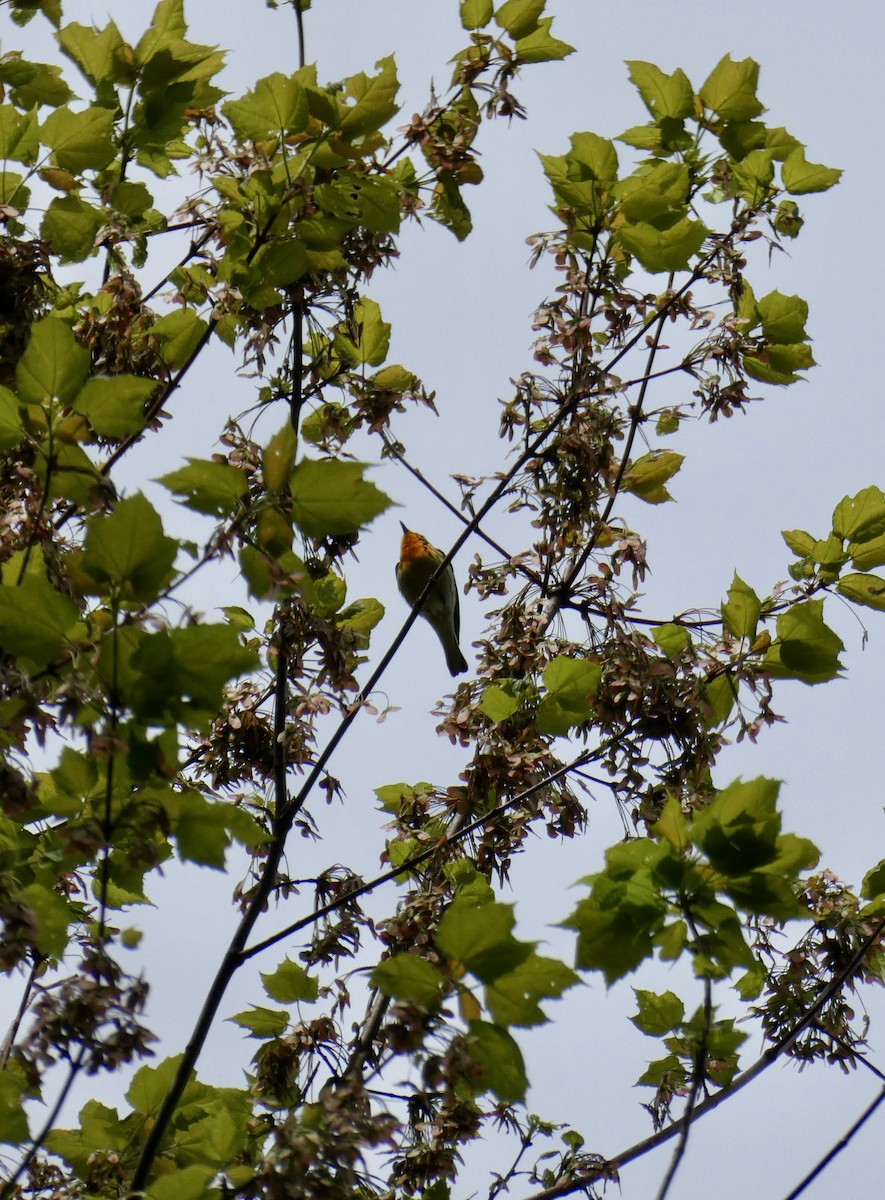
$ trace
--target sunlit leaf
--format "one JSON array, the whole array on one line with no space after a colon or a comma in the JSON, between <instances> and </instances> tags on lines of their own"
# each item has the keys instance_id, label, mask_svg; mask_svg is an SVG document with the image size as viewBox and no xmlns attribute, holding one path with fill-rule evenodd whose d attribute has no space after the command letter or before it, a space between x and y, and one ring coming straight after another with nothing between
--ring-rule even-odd
<instances>
[{"instance_id":1,"label":"sunlit leaf","mask_svg":"<svg viewBox=\"0 0 885 1200\"><path fill-rule=\"evenodd\" d=\"M375 486L362 478L366 464L329 459L325 460L302 460L294 469L291 478L292 512L295 524L308 536L340 536L352 534L369 524L392 504L391 500Z\"/></svg>"}]
</instances>

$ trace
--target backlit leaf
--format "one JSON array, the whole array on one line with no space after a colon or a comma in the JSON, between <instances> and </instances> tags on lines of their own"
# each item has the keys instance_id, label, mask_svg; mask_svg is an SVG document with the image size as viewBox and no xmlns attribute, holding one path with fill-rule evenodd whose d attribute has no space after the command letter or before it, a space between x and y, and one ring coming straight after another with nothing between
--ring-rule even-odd
<instances>
[{"instance_id":1,"label":"backlit leaf","mask_svg":"<svg viewBox=\"0 0 885 1200\"><path fill-rule=\"evenodd\" d=\"M370 980L372 986L377 987L387 996L394 999L420 1005L425 1008L434 1008L440 999L444 984L443 976L431 963L413 954L402 952L382 961L372 972Z\"/></svg>"},{"instance_id":2,"label":"backlit leaf","mask_svg":"<svg viewBox=\"0 0 885 1200\"><path fill-rule=\"evenodd\" d=\"M16 368L17 392L24 402L45 405L54 399L66 405L80 389L89 369L90 361L89 351L78 343L69 325L58 318L47 317L33 325L26 349Z\"/></svg>"},{"instance_id":3,"label":"backlit leaf","mask_svg":"<svg viewBox=\"0 0 885 1200\"><path fill-rule=\"evenodd\" d=\"M391 500L374 485L363 479L365 464L327 459L323 460L302 460L295 468L291 476L292 512L294 523L308 536L320 537L329 535L342 536L355 533L369 524L392 504Z\"/></svg>"},{"instance_id":4,"label":"backlit leaf","mask_svg":"<svg viewBox=\"0 0 885 1200\"><path fill-rule=\"evenodd\" d=\"M309 974L304 967L287 957L273 972L261 973L261 980L267 995L278 1002L289 1004L301 1002L312 1003L317 1000L319 993L319 980Z\"/></svg>"},{"instance_id":5,"label":"backlit leaf","mask_svg":"<svg viewBox=\"0 0 885 1200\"><path fill-rule=\"evenodd\" d=\"M836 590L852 602L881 611L885 611L885 578L873 574L861 573L852 573L840 578L836 585Z\"/></svg>"},{"instance_id":6,"label":"backlit leaf","mask_svg":"<svg viewBox=\"0 0 885 1200\"><path fill-rule=\"evenodd\" d=\"M187 465L156 480L181 498L181 502L197 512L217 516L230 516L248 492L248 480L243 472L228 463L189 458Z\"/></svg>"},{"instance_id":7,"label":"backlit leaf","mask_svg":"<svg viewBox=\"0 0 885 1200\"><path fill-rule=\"evenodd\" d=\"M727 628L735 637L752 639L755 635L762 604L754 590L735 573L727 600L722 606L723 620Z\"/></svg>"},{"instance_id":8,"label":"backlit leaf","mask_svg":"<svg viewBox=\"0 0 885 1200\"><path fill-rule=\"evenodd\" d=\"M86 417L95 432L104 437L121 438L140 431L145 425L145 405L160 385L157 380L130 375L117 374L112 376L97 376L90 378L71 402L71 407Z\"/></svg>"},{"instance_id":9,"label":"backlit leaf","mask_svg":"<svg viewBox=\"0 0 885 1200\"><path fill-rule=\"evenodd\" d=\"M670 75L665 74L654 64L637 60L627 60L627 65L631 81L637 88L648 110L655 119L668 118L682 119L694 115L694 96L691 84L684 72L679 68Z\"/></svg>"},{"instance_id":10,"label":"backlit leaf","mask_svg":"<svg viewBox=\"0 0 885 1200\"><path fill-rule=\"evenodd\" d=\"M758 83L759 64L749 58L739 61L732 60L727 54L716 66L700 89L700 97L704 104L725 120L749 120L765 110L755 94Z\"/></svg>"},{"instance_id":11,"label":"backlit leaf","mask_svg":"<svg viewBox=\"0 0 885 1200\"><path fill-rule=\"evenodd\" d=\"M825 191L835 185L841 177L842 169L830 168L820 164L806 162L804 148L798 147L789 154L784 162L782 170L783 183L787 191L794 195Z\"/></svg>"},{"instance_id":12,"label":"backlit leaf","mask_svg":"<svg viewBox=\"0 0 885 1200\"><path fill-rule=\"evenodd\" d=\"M479 1021L471 1021L466 1047L470 1056L481 1070L475 1084L480 1091L490 1090L502 1103L509 1104L516 1103L524 1099L528 1084L523 1058L517 1044L507 1032L495 1025Z\"/></svg>"}]
</instances>

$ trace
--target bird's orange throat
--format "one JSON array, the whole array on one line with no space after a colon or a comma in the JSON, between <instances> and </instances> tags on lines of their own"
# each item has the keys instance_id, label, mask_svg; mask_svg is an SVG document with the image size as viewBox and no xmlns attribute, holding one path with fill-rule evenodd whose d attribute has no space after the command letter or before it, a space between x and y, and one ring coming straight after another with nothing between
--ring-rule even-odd
<instances>
[{"instance_id":1,"label":"bird's orange throat","mask_svg":"<svg viewBox=\"0 0 885 1200\"><path fill-rule=\"evenodd\" d=\"M403 534L401 545L401 562L407 562L427 556L427 544L425 539L420 534L408 531Z\"/></svg>"}]
</instances>

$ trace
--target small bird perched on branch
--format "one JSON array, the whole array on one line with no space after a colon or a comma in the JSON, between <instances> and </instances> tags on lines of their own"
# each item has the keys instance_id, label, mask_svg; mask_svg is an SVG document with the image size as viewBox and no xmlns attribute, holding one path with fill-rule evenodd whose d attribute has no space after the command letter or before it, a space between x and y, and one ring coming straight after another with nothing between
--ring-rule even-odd
<instances>
[{"instance_id":1,"label":"small bird perched on branch","mask_svg":"<svg viewBox=\"0 0 885 1200\"><path fill-rule=\"evenodd\" d=\"M458 594L452 564L449 563L434 585L426 599L420 613L436 632L445 652L447 666L451 675L455 676L468 670L468 664L459 647L460 618ZM410 530L400 521L403 531L400 559L396 567L397 584L402 595L410 606L414 606L438 566L444 561L445 555L429 543L423 535Z\"/></svg>"}]
</instances>

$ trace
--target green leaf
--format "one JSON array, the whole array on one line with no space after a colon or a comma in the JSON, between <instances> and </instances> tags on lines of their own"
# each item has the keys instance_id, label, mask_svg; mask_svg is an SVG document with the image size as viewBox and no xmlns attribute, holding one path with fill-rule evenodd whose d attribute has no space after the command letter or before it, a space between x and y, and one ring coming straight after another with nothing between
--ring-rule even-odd
<instances>
[{"instance_id":1,"label":"green leaf","mask_svg":"<svg viewBox=\"0 0 885 1200\"><path fill-rule=\"evenodd\" d=\"M361 72L347 80L348 91L355 101L354 105L340 107L341 114L336 131L339 136L351 141L377 131L398 112L399 106L396 99L399 86L393 57L387 56L375 64L379 74L369 77Z\"/></svg>"},{"instance_id":2,"label":"green leaf","mask_svg":"<svg viewBox=\"0 0 885 1200\"><path fill-rule=\"evenodd\" d=\"M464 241L472 231L472 219L469 209L464 201L458 186L448 175L442 175L438 180L433 193L429 215L440 224L451 231L459 241Z\"/></svg>"},{"instance_id":3,"label":"green leaf","mask_svg":"<svg viewBox=\"0 0 885 1200\"><path fill-rule=\"evenodd\" d=\"M107 214L74 195L53 198L46 209L40 227L41 237L49 243L62 262L81 262L95 254L96 235L107 219Z\"/></svg>"},{"instance_id":4,"label":"green leaf","mask_svg":"<svg viewBox=\"0 0 885 1200\"><path fill-rule=\"evenodd\" d=\"M491 720L497 723L507 720L520 710L520 701L514 693L514 685L509 681L502 684L491 684L486 687L479 703L479 710Z\"/></svg>"},{"instance_id":5,"label":"green leaf","mask_svg":"<svg viewBox=\"0 0 885 1200\"><path fill-rule=\"evenodd\" d=\"M72 916L68 903L62 896L42 884L35 882L24 888L15 899L32 913L35 928L34 943L41 954L47 958L56 960L62 957L68 945L68 924Z\"/></svg>"},{"instance_id":6,"label":"green leaf","mask_svg":"<svg viewBox=\"0 0 885 1200\"><path fill-rule=\"evenodd\" d=\"M735 573L727 600L722 606L722 616L726 627L733 636L752 640L755 636L759 617L761 612L761 603L754 590Z\"/></svg>"},{"instance_id":7,"label":"green leaf","mask_svg":"<svg viewBox=\"0 0 885 1200\"><path fill-rule=\"evenodd\" d=\"M841 177L842 170L806 162L804 148L798 147L789 154L783 164L782 171L783 184L786 190L793 195L824 191L835 185Z\"/></svg>"},{"instance_id":8,"label":"green leaf","mask_svg":"<svg viewBox=\"0 0 885 1200\"><path fill-rule=\"evenodd\" d=\"M143 430L145 422L145 406L160 385L157 380L130 375L120 374L91 378L71 401L71 407L87 418L94 431L101 437L122 438Z\"/></svg>"},{"instance_id":9,"label":"green leaf","mask_svg":"<svg viewBox=\"0 0 885 1200\"><path fill-rule=\"evenodd\" d=\"M700 221L682 218L663 231L645 222L626 224L617 230L617 238L623 248L636 257L642 266L651 273L670 272L687 269L693 257L700 249L708 233L706 226Z\"/></svg>"},{"instance_id":10,"label":"green leaf","mask_svg":"<svg viewBox=\"0 0 885 1200\"><path fill-rule=\"evenodd\" d=\"M625 473L622 482L622 490L633 494L648 503L657 504L672 499L664 484L678 472L684 460L684 456L672 451L651 451L631 464Z\"/></svg>"},{"instance_id":11,"label":"green leaf","mask_svg":"<svg viewBox=\"0 0 885 1200\"><path fill-rule=\"evenodd\" d=\"M5 170L0 173L0 204L14 209L21 214L29 207L31 193L29 188L25 186L23 176L16 172Z\"/></svg>"},{"instance_id":12,"label":"green leaf","mask_svg":"<svg viewBox=\"0 0 885 1200\"><path fill-rule=\"evenodd\" d=\"M46 457L47 445L41 447L35 459L34 468L37 475L46 482L48 493L52 498L64 497L80 507L90 510L95 507L96 498L107 499L108 487L95 464L78 444L55 441L51 461Z\"/></svg>"},{"instance_id":13,"label":"green leaf","mask_svg":"<svg viewBox=\"0 0 885 1200\"><path fill-rule=\"evenodd\" d=\"M878 487L872 486L864 489L852 497L844 497L839 503L833 513L833 532L839 537L854 543L863 543L878 538L885 533L885 495Z\"/></svg>"},{"instance_id":14,"label":"green leaf","mask_svg":"<svg viewBox=\"0 0 885 1200\"><path fill-rule=\"evenodd\" d=\"M495 13L495 19L500 28L504 29L514 40L524 38L537 28L539 19L544 10L546 0L506 0Z\"/></svg>"},{"instance_id":15,"label":"green leaf","mask_svg":"<svg viewBox=\"0 0 885 1200\"><path fill-rule=\"evenodd\" d=\"M391 325L382 320L380 306L373 300L363 296L354 306L353 323L356 337L352 340L342 329L335 334L335 346L342 358L355 364L380 366L388 355Z\"/></svg>"},{"instance_id":16,"label":"green leaf","mask_svg":"<svg viewBox=\"0 0 885 1200\"><path fill-rule=\"evenodd\" d=\"M827 582L833 582L841 572L841 568L847 563L849 556L843 547L842 539L831 533L826 539L816 541L811 556L812 561L818 564L818 568L822 578L825 578Z\"/></svg>"},{"instance_id":17,"label":"green leaf","mask_svg":"<svg viewBox=\"0 0 885 1200\"><path fill-rule=\"evenodd\" d=\"M91 107L76 113L64 106L51 113L41 127L41 139L46 146L53 151L53 161L59 167L77 174L87 169L102 170L115 158L116 149L111 138L114 126L114 114L109 108Z\"/></svg>"},{"instance_id":18,"label":"green leaf","mask_svg":"<svg viewBox=\"0 0 885 1200\"><path fill-rule=\"evenodd\" d=\"M694 96L691 84L684 72L679 68L669 76L653 64L638 60L627 60L630 79L636 87L649 112L657 120L664 118L683 119L694 115Z\"/></svg>"},{"instance_id":19,"label":"green leaf","mask_svg":"<svg viewBox=\"0 0 885 1200\"><path fill-rule=\"evenodd\" d=\"M877 575L862 573L853 573L840 578L836 585L836 590L852 602L881 611L885 611L885 579Z\"/></svg>"},{"instance_id":20,"label":"green leaf","mask_svg":"<svg viewBox=\"0 0 885 1200\"><path fill-rule=\"evenodd\" d=\"M29 1132L28 1123L23 1104L27 1089L26 1081L15 1073L8 1065L0 1075L0 1142L12 1145L20 1145L29 1140Z\"/></svg>"},{"instance_id":21,"label":"green leaf","mask_svg":"<svg viewBox=\"0 0 885 1200\"><path fill-rule=\"evenodd\" d=\"M84 1177L88 1174L93 1156L97 1148L107 1151L124 1150L132 1134L132 1121L120 1118L117 1110L90 1099L79 1112L79 1128L75 1130L51 1130L46 1139L47 1147L52 1153L62 1157Z\"/></svg>"},{"instance_id":22,"label":"green leaf","mask_svg":"<svg viewBox=\"0 0 885 1200\"><path fill-rule=\"evenodd\" d=\"M616 148L611 140L590 132L579 132L570 136L570 151L563 157L539 155L546 172L555 189L560 190L566 203L578 206L598 194L598 189L582 190L581 184L596 183L611 187L617 182L619 166Z\"/></svg>"},{"instance_id":23,"label":"green leaf","mask_svg":"<svg viewBox=\"0 0 885 1200\"><path fill-rule=\"evenodd\" d=\"M713 109L722 119L742 121L751 119L764 111L764 107L756 96L758 81L759 65L750 58L735 62L727 54L713 70L701 88L699 94L704 106Z\"/></svg>"},{"instance_id":24,"label":"green leaf","mask_svg":"<svg viewBox=\"0 0 885 1200\"><path fill-rule=\"evenodd\" d=\"M817 540L810 534L802 530L782 531L782 537L791 551L796 555L803 558L812 554Z\"/></svg>"},{"instance_id":25,"label":"green leaf","mask_svg":"<svg viewBox=\"0 0 885 1200\"><path fill-rule=\"evenodd\" d=\"M24 110L32 109L35 105L60 106L74 98L74 94L61 76L61 69L58 65L32 62L11 53L0 59L0 84L8 85L15 103Z\"/></svg>"},{"instance_id":26,"label":"green leaf","mask_svg":"<svg viewBox=\"0 0 885 1200\"><path fill-rule=\"evenodd\" d=\"M157 1176L146 1191L146 1200L205 1200L213 1189L209 1188L213 1176L217 1174L217 1167L199 1164L192 1164L185 1166L177 1166L172 1174Z\"/></svg>"},{"instance_id":27,"label":"green leaf","mask_svg":"<svg viewBox=\"0 0 885 1200\"><path fill-rule=\"evenodd\" d=\"M111 206L114 210L123 214L135 221L139 221L145 218L147 211L153 204L153 197L143 182L130 182L125 180L113 186L110 191L108 199Z\"/></svg>"},{"instance_id":28,"label":"green leaf","mask_svg":"<svg viewBox=\"0 0 885 1200\"><path fill-rule=\"evenodd\" d=\"M250 1036L262 1039L279 1037L285 1032L289 1023L289 1013L284 1010L278 1010L257 1006L239 1013L229 1019L229 1021L249 1031Z\"/></svg>"},{"instance_id":29,"label":"green leaf","mask_svg":"<svg viewBox=\"0 0 885 1200\"><path fill-rule=\"evenodd\" d=\"M368 645L369 639L368 634L374 629L384 616L385 611L384 606L375 598L362 598L353 602L340 612L337 621L339 627L351 630L358 636L358 640L361 645Z\"/></svg>"},{"instance_id":30,"label":"green leaf","mask_svg":"<svg viewBox=\"0 0 885 1200\"><path fill-rule=\"evenodd\" d=\"M746 372L752 377L771 384L785 386L798 381L803 377L796 373L807 369L816 364L808 344L779 345L771 344L759 349L746 352L743 361Z\"/></svg>"},{"instance_id":31,"label":"green leaf","mask_svg":"<svg viewBox=\"0 0 885 1200\"><path fill-rule=\"evenodd\" d=\"M242 645L236 629L227 623L205 623L152 633L138 631L128 659L120 670L124 696L137 712L146 718L173 719L201 729L213 718L222 702L225 685L231 680L255 669L259 661L255 651ZM216 803L213 807L223 814L225 826L231 825L230 807ZM107 674L112 665L103 661Z\"/></svg>"},{"instance_id":32,"label":"green leaf","mask_svg":"<svg viewBox=\"0 0 885 1200\"><path fill-rule=\"evenodd\" d=\"M665 162L645 168L628 177L616 186L615 191L621 202L621 207L627 222L654 222L674 212L684 216L689 189L689 172L686 164Z\"/></svg>"},{"instance_id":33,"label":"green leaf","mask_svg":"<svg viewBox=\"0 0 885 1200\"><path fill-rule=\"evenodd\" d=\"M240 566L251 595L259 599L274 599L299 593L309 601L313 597L312 582L303 561L290 551L267 554L252 546L244 546L240 552Z\"/></svg>"},{"instance_id":34,"label":"green leaf","mask_svg":"<svg viewBox=\"0 0 885 1200\"><path fill-rule=\"evenodd\" d=\"M768 163L774 158L774 152L767 139L768 130L763 122L747 121L733 121L727 123L719 136L720 142L731 158L739 162L746 158L751 152L762 149L769 150ZM773 171L768 174L766 182L770 183L773 176Z\"/></svg>"},{"instance_id":35,"label":"green leaf","mask_svg":"<svg viewBox=\"0 0 885 1200\"><path fill-rule=\"evenodd\" d=\"M79 609L75 603L55 590L44 576L26 576L19 586L0 586L0 645L6 653L31 661L39 668L45 667L60 655L80 617Z\"/></svg>"},{"instance_id":36,"label":"green leaf","mask_svg":"<svg viewBox=\"0 0 885 1200\"><path fill-rule=\"evenodd\" d=\"M635 968L653 954L656 938L664 928L667 904L654 874L662 862L670 862L674 852L667 843L644 838L612 847L606 853L606 869L587 880L591 885L591 894L579 903L564 924L577 931L576 966L580 969L601 970L609 986Z\"/></svg>"},{"instance_id":37,"label":"green leaf","mask_svg":"<svg viewBox=\"0 0 885 1200\"><path fill-rule=\"evenodd\" d=\"M762 664L763 668L778 676L799 679L808 684L823 682L836 677L842 668L837 655L845 648L838 636L824 624L822 617L823 605L822 600L810 600L798 604L779 616L777 622L778 639L771 647Z\"/></svg>"},{"instance_id":38,"label":"green leaf","mask_svg":"<svg viewBox=\"0 0 885 1200\"><path fill-rule=\"evenodd\" d=\"M773 157L771 151L764 149L756 149L747 154L743 161L731 164L731 175L738 192L753 206L761 205L772 192L772 183L774 176Z\"/></svg>"},{"instance_id":39,"label":"green leaf","mask_svg":"<svg viewBox=\"0 0 885 1200\"><path fill-rule=\"evenodd\" d=\"M666 1081L669 1087L681 1090L684 1086L688 1077L685 1067L675 1055L669 1055L664 1058L651 1061L646 1070L637 1080L637 1086L648 1086L658 1088Z\"/></svg>"},{"instance_id":40,"label":"green leaf","mask_svg":"<svg viewBox=\"0 0 885 1200\"><path fill-rule=\"evenodd\" d=\"M250 271L250 278L262 285L268 285L273 288L288 286L302 277L308 271L308 252L303 240L292 237L275 240L260 248L253 261Z\"/></svg>"},{"instance_id":41,"label":"green leaf","mask_svg":"<svg viewBox=\"0 0 885 1200\"><path fill-rule=\"evenodd\" d=\"M417 803L422 804L435 793L432 785L425 782L420 782L413 785L401 782L382 786L374 789L376 796L387 813L397 814L404 803Z\"/></svg>"},{"instance_id":42,"label":"green leaf","mask_svg":"<svg viewBox=\"0 0 885 1200\"><path fill-rule=\"evenodd\" d=\"M698 813L691 825L692 840L704 852L715 869L729 876L743 876L776 858L776 844L781 825L777 804L780 785L778 781L761 777L750 781L736 780L716 796L710 805Z\"/></svg>"},{"instance_id":43,"label":"green leaf","mask_svg":"<svg viewBox=\"0 0 885 1200\"><path fill-rule=\"evenodd\" d=\"M507 1032L497 1026L478 1021L471 1021L467 1041L467 1050L472 1060L480 1069L478 1078L471 1076L471 1085L481 1091L490 1090L503 1104L514 1104L524 1099L528 1084L523 1058L517 1044Z\"/></svg>"},{"instance_id":44,"label":"green leaf","mask_svg":"<svg viewBox=\"0 0 885 1200\"><path fill-rule=\"evenodd\" d=\"M878 864L865 875L862 882L861 895L867 899L873 899L885 893L885 860L881 860Z\"/></svg>"},{"instance_id":45,"label":"green leaf","mask_svg":"<svg viewBox=\"0 0 885 1200\"><path fill-rule=\"evenodd\" d=\"M16 383L19 396L23 402L44 405L56 400L66 405L80 389L90 368L90 352L77 342L69 325L58 318L47 317L33 325L26 349L16 368Z\"/></svg>"},{"instance_id":46,"label":"green leaf","mask_svg":"<svg viewBox=\"0 0 885 1200\"><path fill-rule=\"evenodd\" d=\"M672 623L668 623L653 629L652 636L655 643L664 654L672 658L678 657L687 649L691 647L691 637L688 631L684 626Z\"/></svg>"},{"instance_id":47,"label":"green leaf","mask_svg":"<svg viewBox=\"0 0 885 1200\"><path fill-rule=\"evenodd\" d=\"M179 1054L165 1059L154 1065L146 1065L136 1070L126 1094L126 1099L136 1113L146 1116L153 1115L162 1104L174 1080L183 1056ZM107 1115L112 1115L115 1121L119 1122L116 1111L102 1107Z\"/></svg>"},{"instance_id":48,"label":"green leaf","mask_svg":"<svg viewBox=\"0 0 885 1200\"><path fill-rule=\"evenodd\" d=\"M152 602L171 578L179 545L178 540L165 536L159 515L144 495L139 493L119 503L114 511L106 516L97 515L88 519L83 554L78 563L80 569L95 582L122 589L125 598L141 602Z\"/></svg>"},{"instance_id":49,"label":"green leaf","mask_svg":"<svg viewBox=\"0 0 885 1200\"><path fill-rule=\"evenodd\" d=\"M249 490L248 480L242 471L228 463L189 458L187 466L158 478L158 482L176 495L182 497L180 502L197 512L217 516L231 516Z\"/></svg>"},{"instance_id":50,"label":"green leaf","mask_svg":"<svg viewBox=\"0 0 885 1200\"><path fill-rule=\"evenodd\" d=\"M396 1000L417 1004L427 1009L435 1009L440 999L445 983L443 975L427 960L404 951L381 962L371 973L370 982L387 996Z\"/></svg>"},{"instance_id":51,"label":"green leaf","mask_svg":"<svg viewBox=\"0 0 885 1200\"><path fill-rule=\"evenodd\" d=\"M31 165L36 159L39 146L37 112L34 108L28 113L21 113L11 104L0 104L0 158L19 162Z\"/></svg>"},{"instance_id":52,"label":"green leaf","mask_svg":"<svg viewBox=\"0 0 885 1200\"><path fill-rule=\"evenodd\" d=\"M227 849L231 840L227 827L226 806L210 802L196 792L189 792L181 796L177 816L172 823L181 858L218 870L224 870Z\"/></svg>"},{"instance_id":53,"label":"green leaf","mask_svg":"<svg viewBox=\"0 0 885 1200\"><path fill-rule=\"evenodd\" d=\"M873 568L885 565L885 533L883 535L861 543L849 543L847 549L854 567L860 571L865 572Z\"/></svg>"},{"instance_id":54,"label":"green leaf","mask_svg":"<svg viewBox=\"0 0 885 1200\"><path fill-rule=\"evenodd\" d=\"M653 1037L660 1037L679 1028L685 1017L685 1008L681 999L671 991L660 994L640 989L633 989L638 1005L638 1012L629 1019L641 1032Z\"/></svg>"},{"instance_id":55,"label":"green leaf","mask_svg":"<svg viewBox=\"0 0 885 1200\"><path fill-rule=\"evenodd\" d=\"M542 675L546 692L538 708L537 719L538 728L542 733L566 735L574 728L588 722L592 713L591 697L597 694L602 675L601 663L581 659L559 657L550 662Z\"/></svg>"},{"instance_id":56,"label":"green leaf","mask_svg":"<svg viewBox=\"0 0 885 1200\"><path fill-rule=\"evenodd\" d=\"M134 68L130 63L126 45L115 23L111 20L102 30L72 22L58 31L57 38L62 51L78 65L88 79L93 83L130 81Z\"/></svg>"},{"instance_id":57,"label":"green leaf","mask_svg":"<svg viewBox=\"0 0 885 1200\"><path fill-rule=\"evenodd\" d=\"M296 456L298 440L296 431L292 427L291 421L287 420L280 430L273 436L268 444L262 451L262 464L265 487L274 496L280 496L288 484Z\"/></svg>"},{"instance_id":58,"label":"green leaf","mask_svg":"<svg viewBox=\"0 0 885 1200\"><path fill-rule=\"evenodd\" d=\"M523 64L553 61L560 61L575 52L575 47L551 35L553 17L539 20L537 29L516 41L516 60Z\"/></svg>"},{"instance_id":59,"label":"green leaf","mask_svg":"<svg viewBox=\"0 0 885 1200\"><path fill-rule=\"evenodd\" d=\"M339 178L339 188L347 198L345 214L351 221L374 233L397 233L404 218L400 190L394 178L376 178L342 172Z\"/></svg>"},{"instance_id":60,"label":"green leaf","mask_svg":"<svg viewBox=\"0 0 885 1200\"><path fill-rule=\"evenodd\" d=\"M265 991L270 998L280 1003L292 1004L301 1002L314 1003L319 996L319 980L307 972L304 967L287 957L273 972L260 974Z\"/></svg>"},{"instance_id":61,"label":"green leaf","mask_svg":"<svg viewBox=\"0 0 885 1200\"><path fill-rule=\"evenodd\" d=\"M734 706L736 687L727 674L721 674L713 677L705 687L703 701L705 707L704 716L705 728L716 728L726 720Z\"/></svg>"},{"instance_id":62,"label":"green leaf","mask_svg":"<svg viewBox=\"0 0 885 1200\"><path fill-rule=\"evenodd\" d=\"M209 325L190 308L181 308L157 320L151 327L151 335L159 338L162 358L165 364L173 369L184 366L192 357L206 336Z\"/></svg>"},{"instance_id":63,"label":"green leaf","mask_svg":"<svg viewBox=\"0 0 885 1200\"><path fill-rule=\"evenodd\" d=\"M538 1004L538 1000L559 998L566 989L581 981L574 971L558 960L531 953L527 959L512 971L488 984L485 993L487 1006L496 1024L505 1027L513 1025L527 1027L546 1023L548 1018Z\"/></svg>"},{"instance_id":64,"label":"green leaf","mask_svg":"<svg viewBox=\"0 0 885 1200\"><path fill-rule=\"evenodd\" d=\"M183 0L158 0L151 18L150 24L140 40L136 48L138 58L143 61L164 47L168 47L184 37L187 31Z\"/></svg>"},{"instance_id":65,"label":"green leaf","mask_svg":"<svg viewBox=\"0 0 885 1200\"><path fill-rule=\"evenodd\" d=\"M6 453L16 447L24 437L24 429L19 411L18 399L10 389L0 385L0 453Z\"/></svg>"},{"instance_id":66,"label":"green leaf","mask_svg":"<svg viewBox=\"0 0 885 1200\"><path fill-rule=\"evenodd\" d=\"M783 162L794 150L802 148L802 144L783 127L766 127L765 146L772 151L775 160Z\"/></svg>"},{"instance_id":67,"label":"green leaf","mask_svg":"<svg viewBox=\"0 0 885 1200\"><path fill-rule=\"evenodd\" d=\"M485 27L491 21L493 13L493 0L461 0L459 7L462 26L465 30L473 30Z\"/></svg>"},{"instance_id":68,"label":"green leaf","mask_svg":"<svg viewBox=\"0 0 885 1200\"><path fill-rule=\"evenodd\" d=\"M326 459L322 460L303 460L295 467L291 477L292 515L295 523L302 532L312 537L352 535L369 524L392 504L391 500L375 486L363 479L365 464Z\"/></svg>"},{"instance_id":69,"label":"green leaf","mask_svg":"<svg viewBox=\"0 0 885 1200\"><path fill-rule=\"evenodd\" d=\"M763 331L766 341L783 345L790 345L804 342L806 338L805 324L808 316L808 303L798 296L787 296L775 291L756 301Z\"/></svg>"},{"instance_id":70,"label":"green leaf","mask_svg":"<svg viewBox=\"0 0 885 1200\"><path fill-rule=\"evenodd\" d=\"M436 941L439 949L446 957L461 964L483 982L488 983L509 972L527 959L533 950L533 943L519 942L511 933L515 921L512 905L490 902L477 905L470 898L458 896L447 909L440 923Z\"/></svg>"},{"instance_id":71,"label":"green leaf","mask_svg":"<svg viewBox=\"0 0 885 1200\"><path fill-rule=\"evenodd\" d=\"M223 106L223 111L241 142L251 141L256 142L272 137L301 133L307 128L309 117L307 94L300 82L293 76L286 76L278 71L257 81L254 91L247 92L241 100L228 101Z\"/></svg>"}]
</instances>

